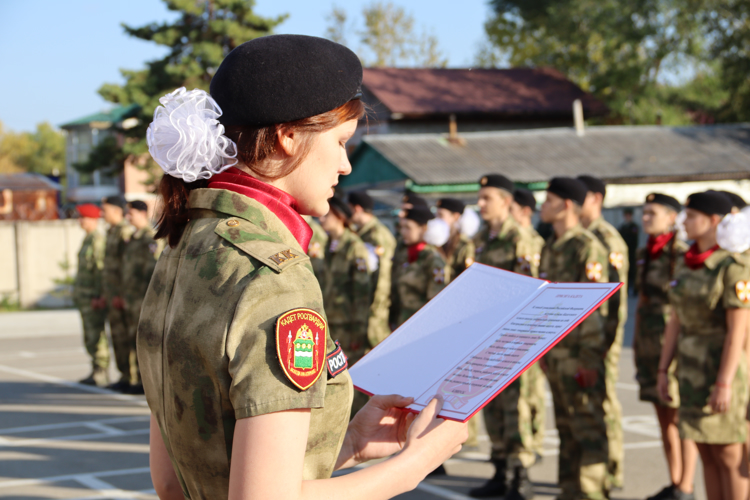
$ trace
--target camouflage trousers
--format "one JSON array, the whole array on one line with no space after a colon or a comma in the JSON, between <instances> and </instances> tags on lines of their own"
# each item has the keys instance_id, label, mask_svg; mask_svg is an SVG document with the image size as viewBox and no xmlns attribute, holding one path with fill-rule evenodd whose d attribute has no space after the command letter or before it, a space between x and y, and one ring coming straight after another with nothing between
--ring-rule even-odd
<instances>
[{"instance_id":1,"label":"camouflage trousers","mask_svg":"<svg viewBox=\"0 0 750 500\"><path fill-rule=\"evenodd\" d=\"M553 398L555 419L560 441L560 451L558 459L559 472L560 500L577 500L582 499L603 500L608 497L609 487L608 462L609 452L604 410L605 389L603 360L598 370L599 374L596 386L588 388L581 388L574 378L580 364L577 358L571 357L569 349L555 347L545 358L548 367L547 376Z\"/></svg>"},{"instance_id":2,"label":"camouflage trousers","mask_svg":"<svg viewBox=\"0 0 750 500\"><path fill-rule=\"evenodd\" d=\"M107 319L109 323L112 343L116 365L120 374L120 381L127 382L133 384L137 382L136 353L135 344L131 338L128 327L126 310L116 308L111 306L111 301L108 300L109 305L107 313Z\"/></svg>"},{"instance_id":3,"label":"camouflage trousers","mask_svg":"<svg viewBox=\"0 0 750 500\"><path fill-rule=\"evenodd\" d=\"M528 384L525 385L526 389L522 396L527 402L530 410L532 431L532 450L537 454L542 455L545 429L546 405L546 392L545 375L538 363L534 363L525 373L528 377Z\"/></svg>"},{"instance_id":4,"label":"camouflage trousers","mask_svg":"<svg viewBox=\"0 0 750 500\"><path fill-rule=\"evenodd\" d=\"M142 305L142 300L128 300L126 303L125 313L126 311L126 322L128 331L128 335L133 351L133 357L129 359L131 375L131 384L141 383L140 373L137 356L136 343L138 325L140 318L140 313Z\"/></svg>"},{"instance_id":5,"label":"camouflage trousers","mask_svg":"<svg viewBox=\"0 0 750 500\"><path fill-rule=\"evenodd\" d=\"M105 324L107 315L105 310L101 309L94 309L89 306L78 307L81 314L83 327L83 340L87 353L91 356L93 368L98 368L107 369L110 361L109 344L105 331Z\"/></svg>"},{"instance_id":6,"label":"camouflage trousers","mask_svg":"<svg viewBox=\"0 0 750 500\"><path fill-rule=\"evenodd\" d=\"M504 390L484 408L484 419L492 445L491 461L506 460L509 468L519 465L527 468L532 466L536 460L534 455L531 411L527 400L521 395L528 392L529 376L527 371L517 379Z\"/></svg>"},{"instance_id":7,"label":"camouflage trousers","mask_svg":"<svg viewBox=\"0 0 750 500\"><path fill-rule=\"evenodd\" d=\"M609 472L612 487L624 487L624 438L622 426L622 408L615 388L619 377L619 362L621 354L624 334L624 326L619 326L615 339L604 360L605 370L605 381L606 393L604 403L605 419L607 427L607 434L609 446L608 474Z\"/></svg>"}]
</instances>

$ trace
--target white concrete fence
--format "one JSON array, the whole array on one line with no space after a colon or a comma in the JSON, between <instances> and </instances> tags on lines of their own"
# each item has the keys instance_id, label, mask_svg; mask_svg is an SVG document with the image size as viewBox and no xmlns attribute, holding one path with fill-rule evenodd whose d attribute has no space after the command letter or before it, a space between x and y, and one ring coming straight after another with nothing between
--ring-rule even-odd
<instances>
[{"instance_id":1,"label":"white concrete fence","mask_svg":"<svg viewBox=\"0 0 750 500\"><path fill-rule=\"evenodd\" d=\"M75 276L77 264L77 254L86 232L80 228L78 220L70 220L0 222L0 300L17 301L21 307L59 307L72 306L69 289L64 283Z\"/></svg>"}]
</instances>

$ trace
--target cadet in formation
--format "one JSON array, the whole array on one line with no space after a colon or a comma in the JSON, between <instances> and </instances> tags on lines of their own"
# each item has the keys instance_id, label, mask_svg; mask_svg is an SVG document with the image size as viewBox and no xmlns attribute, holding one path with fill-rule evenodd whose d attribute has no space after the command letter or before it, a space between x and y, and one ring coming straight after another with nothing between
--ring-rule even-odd
<instances>
[{"instance_id":1,"label":"cadet in formation","mask_svg":"<svg viewBox=\"0 0 750 500\"><path fill-rule=\"evenodd\" d=\"M444 221L450 227L450 236L448 241L442 248L446 261L447 268L450 272L450 280L454 279L473 263L475 258L475 251L474 242L467 236L462 233L460 221L465 209L465 203L460 200L452 198L443 198L438 200L436 205L437 209L436 216Z\"/></svg>"},{"instance_id":2,"label":"cadet in formation","mask_svg":"<svg viewBox=\"0 0 750 500\"><path fill-rule=\"evenodd\" d=\"M399 231L407 251L407 258L406 265L400 274L398 284L398 299L400 306L399 326L407 320L445 287L449 278L446 275L446 264L441 254L436 247L425 242L424 237L430 220L435 219L428 207L414 206L406 211L400 222Z\"/></svg>"},{"instance_id":3,"label":"cadet in formation","mask_svg":"<svg viewBox=\"0 0 750 500\"><path fill-rule=\"evenodd\" d=\"M374 200L365 192L353 192L348 195L347 201L352 213L351 222L357 227L357 234L363 241L368 251L370 264L373 270L371 282L372 296L367 332L370 347L374 347L385 339L391 332L389 325L389 313L391 302L391 269L396 244L396 240L390 230L372 213L374 208Z\"/></svg>"},{"instance_id":4,"label":"cadet in formation","mask_svg":"<svg viewBox=\"0 0 750 500\"><path fill-rule=\"evenodd\" d=\"M73 286L73 299L82 316L84 345L92 361L92 373L79 382L84 384L104 387L109 384L108 370L109 362L109 345L105 331L106 313L106 302L103 296L102 283L102 274L106 241L104 234L98 230L99 219L101 215L101 209L94 204L84 204L77 207L80 225L86 234L78 254L77 272Z\"/></svg>"},{"instance_id":5,"label":"cadet in formation","mask_svg":"<svg viewBox=\"0 0 750 500\"><path fill-rule=\"evenodd\" d=\"M731 212L731 201L724 195L714 191L692 194L687 200L684 226L688 239L695 241L677 264L669 295L672 311L666 327L664 344L658 369L658 391L663 400L670 401L668 373L673 359L677 357L677 376L679 388L679 429L682 437L696 442L702 460L708 500L746 499L748 494L748 479L743 460L743 445L747 437L746 412L748 401L748 376L744 347L750 303L750 271L746 256L724 250L717 245L717 227L725 215Z\"/></svg>"},{"instance_id":6,"label":"cadet in formation","mask_svg":"<svg viewBox=\"0 0 750 500\"><path fill-rule=\"evenodd\" d=\"M533 449L538 458L542 456L544 440L546 409L546 391L545 376L537 363L528 370L529 383L525 385L525 390L520 396L527 401L531 415L533 439ZM545 240L535 230L532 223L532 217L536 210L536 200L532 192L518 187L513 194L513 201L510 208L510 214L515 219L522 230L528 232L533 243L533 261L538 265ZM538 278L538 273L532 275Z\"/></svg>"},{"instance_id":7,"label":"cadet in formation","mask_svg":"<svg viewBox=\"0 0 750 500\"><path fill-rule=\"evenodd\" d=\"M399 294L398 285L401 274L408 265L408 253L407 246L403 241L400 230L400 223L403 219L406 211L414 207L420 207L429 208L429 206L423 198L408 190L406 190L402 198L401 208L398 215L398 224L396 238L396 247L393 255L391 270L391 302L389 314L389 323L392 331L400 324L401 310L401 304L397 299Z\"/></svg>"},{"instance_id":8,"label":"cadet in formation","mask_svg":"<svg viewBox=\"0 0 750 500\"><path fill-rule=\"evenodd\" d=\"M156 233L170 244L159 259L145 299L138 331L138 354L145 393L151 411L150 460L154 488L161 499L311 499L316 498L387 499L413 489L429 472L459 450L467 434L466 425L436 418L442 404L436 398L416 418L401 409L413 401L401 396L376 396L349 422L353 389L344 354L329 334L321 291L306 254L312 231L301 215L325 216L338 178L351 172L345 148L365 110L361 97L362 69L358 56L345 47L321 38L293 35L271 35L246 42L229 53L212 78L210 93L181 89L161 98L148 134L149 152L166 173L159 186L164 208ZM393 454L388 460L331 480L332 471ZM176 143L177 139L209 130L202 141ZM285 89L283 99L278 99L278 88Z\"/></svg>"},{"instance_id":9,"label":"cadet in formation","mask_svg":"<svg viewBox=\"0 0 750 500\"><path fill-rule=\"evenodd\" d=\"M102 204L104 219L109 225L106 235L106 243L103 273L103 289L107 307L107 315L116 365L120 375L119 380L108 387L120 392L128 392L132 383L137 383L137 367L129 333L122 286L124 281L123 266L123 257L126 246L132 236L133 230L125 217L127 202L121 195L106 197Z\"/></svg>"},{"instance_id":10,"label":"cadet in formation","mask_svg":"<svg viewBox=\"0 0 750 500\"><path fill-rule=\"evenodd\" d=\"M350 365L356 363L364 354L368 348L367 333L371 292L371 272L368 266L368 252L363 242L349 227L351 212L347 204L335 197L329 200L330 206L328 213L320 218L321 224L330 239L326 248L324 278L321 284L325 309L331 336L338 341L348 356Z\"/></svg>"},{"instance_id":11,"label":"cadet in formation","mask_svg":"<svg viewBox=\"0 0 750 500\"><path fill-rule=\"evenodd\" d=\"M149 219L147 206L143 201L137 200L129 203L129 209L128 218L135 231L126 245L122 260L123 264L123 273L122 293L130 344L130 364L132 372L130 386L127 392L131 394L143 394L143 388L141 383L136 352L136 333L144 297L152 276L156 263L163 248L163 240L156 241L154 237L156 232L153 228Z\"/></svg>"},{"instance_id":12,"label":"cadet in formation","mask_svg":"<svg viewBox=\"0 0 750 500\"><path fill-rule=\"evenodd\" d=\"M677 237L675 231L676 217L682 206L674 197L658 193L647 195L643 209L642 225L648 239L646 247L639 249L636 256L638 303L635 319L633 349L640 400L653 403L660 427L663 444L671 481L669 485L646 500L692 500L695 470L698 452L694 441L681 439L678 428L677 410L679 406L678 383L675 375L676 361L672 361L667 370L669 400L661 399L657 389L658 368L664 339L664 330L672 309L669 303L668 292L673 279L677 263L682 260L688 246Z\"/></svg>"},{"instance_id":13,"label":"cadet in formation","mask_svg":"<svg viewBox=\"0 0 750 500\"><path fill-rule=\"evenodd\" d=\"M312 236L307 253L316 276L319 282L323 279L325 264L324 260L326 247L328 242L328 236L320 224L313 218L313 217L307 216L303 217L312 230Z\"/></svg>"},{"instance_id":14,"label":"cadet in formation","mask_svg":"<svg viewBox=\"0 0 750 500\"><path fill-rule=\"evenodd\" d=\"M495 467L495 475L484 485L469 492L472 497L484 498L508 495L509 498L530 498L533 493L527 470L535 463L534 443L531 412L528 400L522 396L537 384L539 366L535 364L495 398L484 409L485 424L492 443L491 461ZM514 183L502 175L490 174L481 178L478 203L481 217L486 224L475 237L476 257L477 262L529 276L538 277L539 249L530 232L521 229L518 224L510 215L510 208L513 201Z\"/></svg>"},{"instance_id":15,"label":"cadet in formation","mask_svg":"<svg viewBox=\"0 0 750 500\"><path fill-rule=\"evenodd\" d=\"M625 322L627 318L628 275L629 271L628 248L618 231L602 217L601 213L606 191L604 182L592 176L579 176L578 180L584 183L587 187L586 199L581 212L581 224L597 237L607 251L608 255L607 277L609 282L622 282L623 286L609 299L607 308L600 308L597 312L604 315L605 340L607 346L605 361L605 380L606 390L605 409L609 446L609 471L612 488L622 488L624 484L624 439L622 425L622 408L617 395L616 384L619 377L619 362L623 343Z\"/></svg>"},{"instance_id":16,"label":"cadet in formation","mask_svg":"<svg viewBox=\"0 0 750 500\"><path fill-rule=\"evenodd\" d=\"M608 450L607 426L605 422L605 373L604 360L607 350L603 324L606 314L591 314L545 355L546 372L553 398L555 419L560 441L558 463L559 484L561 490L560 500L592 499L601 500L609 497ZM546 199L541 208L540 215L542 221L552 224L554 233L546 242L541 255L540 278L556 282L607 282L608 253L595 235L580 225L580 214L587 195L587 186L577 179L557 177L550 180ZM606 309L606 303L600 307Z\"/></svg>"}]
</instances>

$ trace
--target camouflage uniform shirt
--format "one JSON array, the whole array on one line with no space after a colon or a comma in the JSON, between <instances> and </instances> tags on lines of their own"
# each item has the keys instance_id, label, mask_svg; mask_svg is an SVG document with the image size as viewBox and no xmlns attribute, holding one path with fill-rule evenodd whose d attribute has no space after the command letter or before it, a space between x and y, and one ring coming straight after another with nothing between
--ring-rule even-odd
<instances>
[{"instance_id":1,"label":"camouflage uniform shirt","mask_svg":"<svg viewBox=\"0 0 750 500\"><path fill-rule=\"evenodd\" d=\"M386 338L390 332L388 324L388 316L391 303L391 269L393 262L393 257L396 246L396 241L390 230L374 216L369 222L365 224L358 230L358 234L366 246L370 255L370 259L376 263L376 269L372 274L372 286L373 296L370 308L370 315L368 329L369 346L373 347Z\"/></svg>"},{"instance_id":2,"label":"camouflage uniform shirt","mask_svg":"<svg viewBox=\"0 0 750 500\"><path fill-rule=\"evenodd\" d=\"M368 267L368 252L362 240L349 229L345 229L341 237L336 240L330 239L325 255L325 273L321 284L324 304L331 334L334 340L338 340L349 358L351 365L362 356L367 346L367 332L371 295L371 273Z\"/></svg>"},{"instance_id":3,"label":"camouflage uniform shirt","mask_svg":"<svg viewBox=\"0 0 750 500\"><path fill-rule=\"evenodd\" d=\"M446 267L450 272L450 279L453 280L475 261L475 244L471 239L464 235L459 233L451 238L443 248L447 255Z\"/></svg>"},{"instance_id":4,"label":"camouflage uniform shirt","mask_svg":"<svg viewBox=\"0 0 750 500\"><path fill-rule=\"evenodd\" d=\"M726 314L727 309L750 308L750 269L747 262L747 257L719 249L706 260L701 268L694 270L684 264L684 259L678 263L669 294L669 299L680 322L680 329L677 347L677 375L680 395L679 424L681 437L708 444L726 444L744 442L746 434L746 412L748 400L748 383L745 355L741 358L732 383L732 399L727 413L712 414L709 402L718 374L727 331Z\"/></svg>"},{"instance_id":5,"label":"camouflage uniform shirt","mask_svg":"<svg viewBox=\"0 0 750 500\"><path fill-rule=\"evenodd\" d=\"M485 225L474 238L476 257L477 262L510 271L530 276L537 276L540 257L538 244L534 240L531 233L522 229L510 215L503 223L497 235L491 232L489 226Z\"/></svg>"},{"instance_id":6,"label":"camouflage uniform shirt","mask_svg":"<svg viewBox=\"0 0 750 500\"><path fill-rule=\"evenodd\" d=\"M133 234L133 229L125 219L118 224L110 226L106 235L106 247L104 260L103 277L103 290L108 302L114 297L122 295L123 269L123 264L122 259L125 251L125 247Z\"/></svg>"},{"instance_id":7,"label":"camouflage uniform shirt","mask_svg":"<svg viewBox=\"0 0 750 500\"><path fill-rule=\"evenodd\" d=\"M91 307L91 299L102 297L103 292L102 287L102 271L104 264L104 258L106 242L105 236L97 230L86 235L78 254L78 258L77 271L73 286L73 298L77 307L87 309Z\"/></svg>"},{"instance_id":8,"label":"camouflage uniform shirt","mask_svg":"<svg viewBox=\"0 0 750 500\"><path fill-rule=\"evenodd\" d=\"M328 242L328 236L320 224L313 218L309 216L304 216L305 220L311 228L313 232L308 248L308 254L315 274L319 281L323 278L325 266L324 258L326 246Z\"/></svg>"},{"instance_id":9,"label":"camouflage uniform shirt","mask_svg":"<svg viewBox=\"0 0 750 500\"><path fill-rule=\"evenodd\" d=\"M186 497L193 500L227 498L234 427L238 419L293 409L311 408L311 419L302 479L330 478L346 432L352 396L351 380L346 370L331 379L326 370L308 390L301 391L286 377L277 354L276 319L295 308L308 308L324 315L322 296L308 257L283 223L261 203L242 195L219 189L196 189L190 193L191 218L177 247L166 249L158 262L145 299L138 331L138 353L147 402L159 425L161 434ZM326 353L334 352L333 340L326 334Z\"/></svg>"},{"instance_id":10,"label":"camouflage uniform shirt","mask_svg":"<svg viewBox=\"0 0 750 500\"><path fill-rule=\"evenodd\" d=\"M123 256L123 274L122 295L129 310L140 311L142 301L147 289L159 256L163 248L163 240L158 241L154 240L155 230L149 226L135 231L126 246Z\"/></svg>"},{"instance_id":11,"label":"camouflage uniform shirt","mask_svg":"<svg viewBox=\"0 0 750 500\"><path fill-rule=\"evenodd\" d=\"M400 316L399 325L403 323L434 297L446 286L448 279L446 275L446 265L443 258L434 246L426 245L419 254L416 260L412 263L407 262L399 278L398 289L400 304Z\"/></svg>"},{"instance_id":12,"label":"camouflage uniform shirt","mask_svg":"<svg viewBox=\"0 0 750 500\"><path fill-rule=\"evenodd\" d=\"M671 364L668 373L670 394L672 402L663 401L658 395L657 384L658 369L664 338L664 331L671 312L668 294L677 262L682 261L688 245L674 236L656 259L649 258L646 248L639 249L636 254L636 287L639 292L639 299L637 309L634 348L634 354L636 369L636 378L640 387L640 399L664 406L675 408L679 408L679 398L677 380L675 375L676 361Z\"/></svg>"}]
</instances>

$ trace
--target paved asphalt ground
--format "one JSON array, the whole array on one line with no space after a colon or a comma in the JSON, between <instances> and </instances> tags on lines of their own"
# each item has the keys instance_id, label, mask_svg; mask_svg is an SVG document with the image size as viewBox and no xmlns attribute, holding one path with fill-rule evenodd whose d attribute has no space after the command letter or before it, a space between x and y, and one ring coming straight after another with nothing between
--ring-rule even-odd
<instances>
[{"instance_id":1,"label":"paved asphalt ground","mask_svg":"<svg viewBox=\"0 0 750 500\"><path fill-rule=\"evenodd\" d=\"M148 470L148 409L143 397L127 396L81 385L74 382L88 374L89 364L82 345L80 320L76 311L0 313L0 499L155 499ZM632 350L626 347L621 364L619 395L623 405L626 448L626 488L612 493L614 499L642 499L658 490L668 482L657 426L652 407L639 401L633 377ZM398 498L411 500L468 499L467 490L483 483L494 471L486 462L490 445L483 434L478 450L464 451L445 465L449 476L427 479L415 491ZM538 499L552 500L556 495L557 439L550 411L544 458L531 472ZM696 487L698 500L705 499L700 469Z\"/></svg>"}]
</instances>

